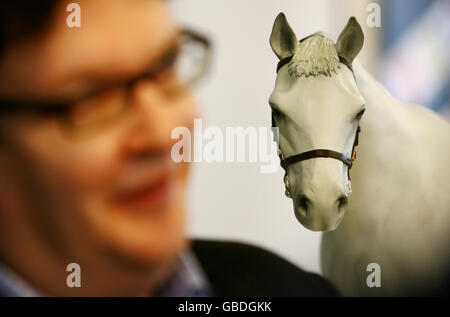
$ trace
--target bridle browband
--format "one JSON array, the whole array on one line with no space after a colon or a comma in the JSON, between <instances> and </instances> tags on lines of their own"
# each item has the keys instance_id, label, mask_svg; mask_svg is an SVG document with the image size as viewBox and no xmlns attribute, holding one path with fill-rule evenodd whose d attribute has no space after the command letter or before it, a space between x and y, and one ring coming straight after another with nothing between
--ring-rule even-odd
<instances>
[{"instance_id":1,"label":"bridle browband","mask_svg":"<svg viewBox=\"0 0 450 317\"><path fill-rule=\"evenodd\" d=\"M284 178L286 183L287 167L292 164L305 160L316 158L331 158L339 160L343 162L348 168L348 178L350 181L350 170L356 157L356 147L359 141L359 134L361 130L359 124L356 131L355 138L353 144L351 157L348 157L342 153L336 151L325 149L316 149L304 152L297 154L284 158L282 154L280 149L278 149L278 154L280 158L280 163L285 172ZM280 68L292 60L293 55L281 59L278 63L277 68L277 74ZM338 56L340 62L348 67L351 71L354 77L355 77L353 69L351 63L347 61L344 57ZM273 112L272 110L272 127L276 127ZM307 37L299 41L300 42L304 41Z\"/></svg>"},{"instance_id":2,"label":"bridle browband","mask_svg":"<svg viewBox=\"0 0 450 317\"><path fill-rule=\"evenodd\" d=\"M280 60L277 65L277 69L276 71L278 74L279 69L286 64L287 64L292 60L293 56L294 55L291 55ZM348 67L352 72L354 74L352 66L344 57L340 56L338 56L340 63L342 63Z\"/></svg>"}]
</instances>

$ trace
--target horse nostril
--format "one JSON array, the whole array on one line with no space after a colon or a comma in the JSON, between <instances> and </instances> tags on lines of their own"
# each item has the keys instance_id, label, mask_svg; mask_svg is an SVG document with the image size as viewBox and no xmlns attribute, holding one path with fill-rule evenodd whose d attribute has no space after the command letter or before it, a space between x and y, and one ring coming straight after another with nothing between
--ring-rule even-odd
<instances>
[{"instance_id":1,"label":"horse nostril","mask_svg":"<svg viewBox=\"0 0 450 317\"><path fill-rule=\"evenodd\" d=\"M347 196L343 195L337 199L338 206L338 210L340 210L347 205L348 201L348 200Z\"/></svg>"},{"instance_id":2,"label":"horse nostril","mask_svg":"<svg viewBox=\"0 0 450 317\"><path fill-rule=\"evenodd\" d=\"M310 201L305 195L301 195L298 201L300 208L306 213L311 202Z\"/></svg>"}]
</instances>

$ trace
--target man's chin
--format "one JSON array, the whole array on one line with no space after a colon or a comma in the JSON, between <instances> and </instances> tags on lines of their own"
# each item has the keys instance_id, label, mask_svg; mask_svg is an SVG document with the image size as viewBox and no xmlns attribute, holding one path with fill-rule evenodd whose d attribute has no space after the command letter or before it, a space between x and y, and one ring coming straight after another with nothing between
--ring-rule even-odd
<instances>
[{"instance_id":1,"label":"man's chin","mask_svg":"<svg viewBox=\"0 0 450 317\"><path fill-rule=\"evenodd\" d=\"M103 241L103 246L108 252L112 256L137 265L150 266L172 260L185 248L188 242L186 236L186 225L184 207L180 205L180 208L171 208L171 210L164 210L152 217L136 217L136 215L128 214L122 212L105 214L108 219L102 225L101 233L99 238Z\"/></svg>"},{"instance_id":2,"label":"man's chin","mask_svg":"<svg viewBox=\"0 0 450 317\"><path fill-rule=\"evenodd\" d=\"M122 244L111 245L109 249L111 255L116 259L122 259L122 262L126 262L133 266L143 268L141 269L151 268L169 263L175 261L183 249L187 247L188 243L188 239L184 236L176 241L172 241L168 243L164 241L145 241L136 243L135 241L126 241Z\"/></svg>"}]
</instances>

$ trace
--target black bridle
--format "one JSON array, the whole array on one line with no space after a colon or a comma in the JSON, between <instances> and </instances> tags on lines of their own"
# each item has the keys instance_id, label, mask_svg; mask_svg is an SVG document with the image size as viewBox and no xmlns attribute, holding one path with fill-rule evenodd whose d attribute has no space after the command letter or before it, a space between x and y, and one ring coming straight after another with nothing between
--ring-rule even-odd
<instances>
[{"instance_id":1,"label":"black bridle","mask_svg":"<svg viewBox=\"0 0 450 317\"><path fill-rule=\"evenodd\" d=\"M282 167L285 171L285 183L286 181L287 171L287 167L292 164L305 160L322 157L323 158L331 158L339 160L343 162L348 168L348 177L350 181L350 170L356 157L356 147L359 141L359 134L362 130L358 124L353 144L351 157L347 157L347 156L340 152L335 151L326 149L316 149L304 152L297 154L284 158L279 147L278 154L280 158L280 163ZM293 55L281 59L278 63L277 68L277 74L281 67L288 63L293 59ZM339 61L350 69L355 78L352 66L343 56L339 56ZM273 110L272 113L272 127L276 127L274 117ZM301 42L307 38L305 38L300 41Z\"/></svg>"}]
</instances>

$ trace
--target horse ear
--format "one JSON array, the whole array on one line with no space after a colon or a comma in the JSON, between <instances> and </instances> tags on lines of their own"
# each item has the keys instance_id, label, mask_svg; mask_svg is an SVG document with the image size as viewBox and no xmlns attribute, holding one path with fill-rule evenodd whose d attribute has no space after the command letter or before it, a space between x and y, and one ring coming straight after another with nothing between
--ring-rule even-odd
<instances>
[{"instance_id":1,"label":"horse ear","mask_svg":"<svg viewBox=\"0 0 450 317\"><path fill-rule=\"evenodd\" d=\"M289 25L285 16L281 11L276 18L273 25L272 32L270 38L270 44L272 49L277 56L280 60L286 57L293 55L297 46L297 38L294 32Z\"/></svg>"},{"instance_id":2,"label":"horse ear","mask_svg":"<svg viewBox=\"0 0 450 317\"><path fill-rule=\"evenodd\" d=\"M341 33L337 41L336 45L338 54L346 59L350 63L352 63L354 59L360 51L363 45L364 41L364 35L362 29L360 25L357 21L355 17L350 17L347 24L344 29Z\"/></svg>"}]
</instances>

